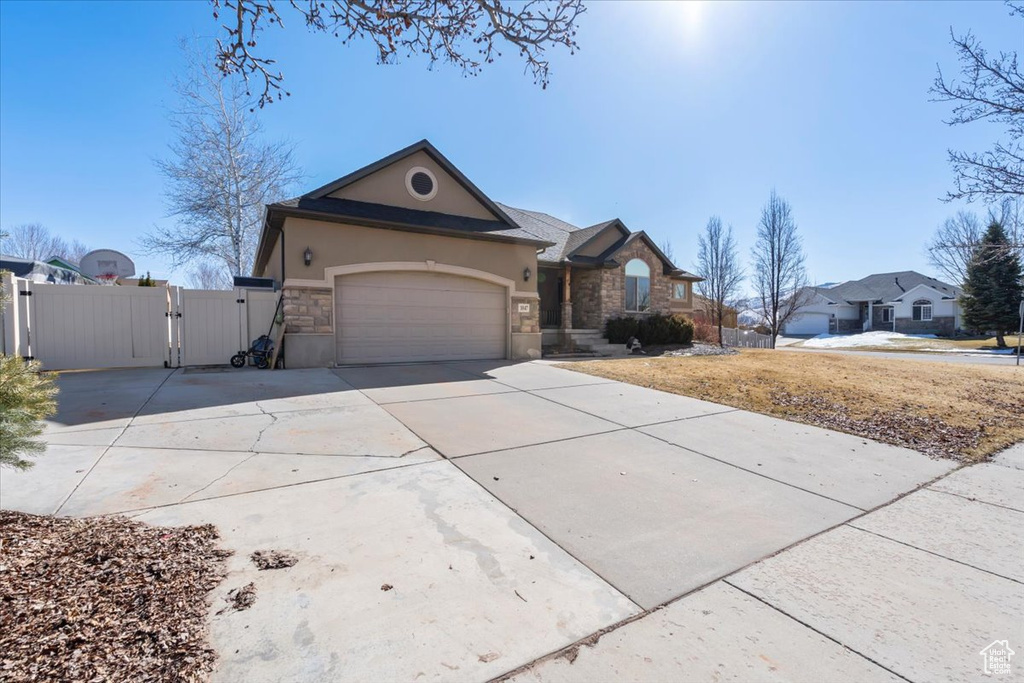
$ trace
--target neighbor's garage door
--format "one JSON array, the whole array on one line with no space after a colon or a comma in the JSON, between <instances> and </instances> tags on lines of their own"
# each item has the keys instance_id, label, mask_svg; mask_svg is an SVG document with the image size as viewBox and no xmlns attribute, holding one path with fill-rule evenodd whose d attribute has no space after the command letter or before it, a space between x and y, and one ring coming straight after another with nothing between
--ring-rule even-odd
<instances>
[{"instance_id":1,"label":"neighbor's garage door","mask_svg":"<svg viewBox=\"0 0 1024 683\"><path fill-rule=\"evenodd\" d=\"M483 281L447 274L424 272L372 272L337 277L335 285L336 356L339 364L505 358L507 331L506 289Z\"/></svg>"},{"instance_id":2,"label":"neighbor's garage door","mask_svg":"<svg viewBox=\"0 0 1024 683\"><path fill-rule=\"evenodd\" d=\"M786 324L785 333L791 335L808 335L825 334L829 332L829 315L824 313L806 313L797 315Z\"/></svg>"}]
</instances>

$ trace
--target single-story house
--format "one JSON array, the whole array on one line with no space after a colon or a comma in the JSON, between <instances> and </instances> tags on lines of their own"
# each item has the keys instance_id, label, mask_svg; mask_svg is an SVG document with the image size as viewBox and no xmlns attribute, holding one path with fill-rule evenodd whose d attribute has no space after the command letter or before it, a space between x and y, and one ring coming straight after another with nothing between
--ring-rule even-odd
<instances>
[{"instance_id":1,"label":"single-story house","mask_svg":"<svg viewBox=\"0 0 1024 683\"><path fill-rule=\"evenodd\" d=\"M564 337L578 327L597 332L611 316L692 311L691 284L699 278L676 267L644 232L632 232L616 218L583 229L543 213L514 208L492 201L426 139L301 196L268 205L252 275L272 278L284 292L285 351L290 368L344 364L472 359L527 359L541 356L544 327Z\"/></svg>"},{"instance_id":2,"label":"single-story house","mask_svg":"<svg viewBox=\"0 0 1024 683\"><path fill-rule=\"evenodd\" d=\"M16 277L43 284L90 285L99 284L94 280L80 273L77 269L65 267L54 263L52 258L49 262L38 261L10 256L0 256L0 271L10 271Z\"/></svg>"},{"instance_id":3,"label":"single-story house","mask_svg":"<svg viewBox=\"0 0 1024 683\"><path fill-rule=\"evenodd\" d=\"M961 292L959 288L913 271L873 274L861 279L828 286L805 287L801 299L805 302L785 326L784 333L790 335L842 334L879 330L910 334L935 334L951 336L960 328L961 309L958 302Z\"/></svg>"}]
</instances>

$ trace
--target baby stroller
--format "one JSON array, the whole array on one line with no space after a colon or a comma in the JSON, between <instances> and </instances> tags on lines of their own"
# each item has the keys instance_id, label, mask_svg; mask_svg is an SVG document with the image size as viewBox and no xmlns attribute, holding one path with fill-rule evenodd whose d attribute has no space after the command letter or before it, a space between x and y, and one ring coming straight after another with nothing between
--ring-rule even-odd
<instances>
[{"instance_id":1,"label":"baby stroller","mask_svg":"<svg viewBox=\"0 0 1024 683\"><path fill-rule=\"evenodd\" d=\"M267 369L270 365L270 360L273 355L274 347L274 343L270 336L266 335L262 335L253 341L248 351L240 352L231 357L230 362L233 367L238 368L242 368L246 363L246 358L251 358L256 367L260 369Z\"/></svg>"}]
</instances>

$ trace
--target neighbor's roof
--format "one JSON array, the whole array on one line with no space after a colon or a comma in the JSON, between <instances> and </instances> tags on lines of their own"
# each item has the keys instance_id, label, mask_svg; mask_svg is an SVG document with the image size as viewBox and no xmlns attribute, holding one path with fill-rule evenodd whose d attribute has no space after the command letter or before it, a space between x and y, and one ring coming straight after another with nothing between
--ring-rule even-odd
<instances>
[{"instance_id":1,"label":"neighbor's roof","mask_svg":"<svg viewBox=\"0 0 1024 683\"><path fill-rule=\"evenodd\" d=\"M48 284L93 285L98 284L96 281L74 270L38 261L3 255L0 259L0 271L11 271L15 277L29 280L38 283Z\"/></svg>"},{"instance_id":2,"label":"neighbor's roof","mask_svg":"<svg viewBox=\"0 0 1024 683\"><path fill-rule=\"evenodd\" d=\"M866 301L886 303L899 300L904 293L921 285L929 287L941 293L944 298L953 299L961 295L961 290L954 286L913 271L901 271L897 272L873 274L859 280L849 281L830 287L812 287L814 291L837 303L841 301L852 302Z\"/></svg>"}]
</instances>

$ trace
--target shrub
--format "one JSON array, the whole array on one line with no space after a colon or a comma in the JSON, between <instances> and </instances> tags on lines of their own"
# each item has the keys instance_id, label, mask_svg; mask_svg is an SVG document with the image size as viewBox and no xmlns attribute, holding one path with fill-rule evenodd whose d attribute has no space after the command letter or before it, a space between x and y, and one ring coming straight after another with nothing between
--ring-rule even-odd
<instances>
[{"instance_id":1,"label":"shrub","mask_svg":"<svg viewBox=\"0 0 1024 683\"><path fill-rule=\"evenodd\" d=\"M40 372L38 361L25 361L19 357L0 354L0 466L9 466L24 470L34 464L29 460L23 459L21 455L37 455L45 449L45 444L37 439L43 432L42 420L54 413L56 408L55 400L56 388L53 374Z\"/></svg>"},{"instance_id":2,"label":"shrub","mask_svg":"<svg viewBox=\"0 0 1024 683\"><path fill-rule=\"evenodd\" d=\"M606 322L605 331L605 335L609 342L615 344L624 344L632 337L638 336L638 319L630 317L621 317L617 318L611 318Z\"/></svg>"},{"instance_id":3,"label":"shrub","mask_svg":"<svg viewBox=\"0 0 1024 683\"><path fill-rule=\"evenodd\" d=\"M657 313L640 318L624 317L608 319L604 332L610 343L626 344L630 337L636 337L644 346L673 344L688 345L693 341L694 327L692 322L680 315L671 316Z\"/></svg>"},{"instance_id":4,"label":"shrub","mask_svg":"<svg viewBox=\"0 0 1024 683\"><path fill-rule=\"evenodd\" d=\"M717 326L713 324L705 318L693 321L694 327L693 340L718 345L720 342Z\"/></svg>"}]
</instances>

